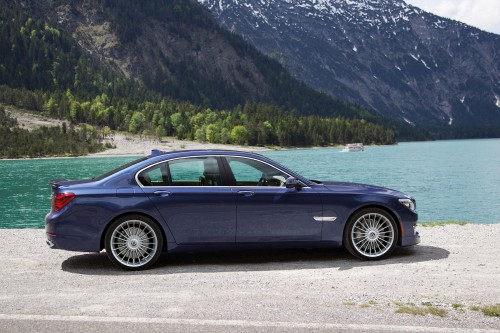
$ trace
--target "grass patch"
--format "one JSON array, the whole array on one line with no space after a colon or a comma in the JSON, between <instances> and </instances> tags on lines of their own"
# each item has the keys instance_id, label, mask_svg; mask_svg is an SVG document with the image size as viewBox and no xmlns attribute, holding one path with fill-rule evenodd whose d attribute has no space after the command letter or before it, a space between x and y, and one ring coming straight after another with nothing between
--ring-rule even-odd
<instances>
[{"instance_id":1,"label":"grass patch","mask_svg":"<svg viewBox=\"0 0 500 333\"><path fill-rule=\"evenodd\" d=\"M437 308L433 306L428 306L427 309L428 313L433 315L441 317L445 317L447 315L447 311L443 309Z\"/></svg>"},{"instance_id":2,"label":"grass patch","mask_svg":"<svg viewBox=\"0 0 500 333\"><path fill-rule=\"evenodd\" d=\"M411 303L405 305L401 302L393 302L399 307L394 313L402 313L411 314L415 316L418 315L424 316L428 314L437 316L441 317L445 317L447 315L447 311L443 309L438 308L434 306L429 302L422 302L422 306L416 306L415 304Z\"/></svg>"},{"instance_id":3,"label":"grass patch","mask_svg":"<svg viewBox=\"0 0 500 333\"><path fill-rule=\"evenodd\" d=\"M455 310L463 309L464 305L460 303L453 303L452 306Z\"/></svg>"},{"instance_id":4,"label":"grass patch","mask_svg":"<svg viewBox=\"0 0 500 333\"><path fill-rule=\"evenodd\" d=\"M496 305L485 306L480 309L483 313L485 316L500 317L500 304L494 304Z\"/></svg>"},{"instance_id":5,"label":"grass patch","mask_svg":"<svg viewBox=\"0 0 500 333\"><path fill-rule=\"evenodd\" d=\"M364 308L375 307L379 308L379 304L376 300L372 299L365 303L361 304L360 305L361 308Z\"/></svg>"},{"instance_id":6,"label":"grass patch","mask_svg":"<svg viewBox=\"0 0 500 333\"><path fill-rule=\"evenodd\" d=\"M423 316L427 314L427 312L426 308L411 306L401 306L394 312L397 313L403 313L415 315L421 315Z\"/></svg>"},{"instance_id":7,"label":"grass patch","mask_svg":"<svg viewBox=\"0 0 500 333\"><path fill-rule=\"evenodd\" d=\"M477 306L472 306L469 308L473 311L480 311L481 309L481 307Z\"/></svg>"},{"instance_id":8,"label":"grass patch","mask_svg":"<svg viewBox=\"0 0 500 333\"><path fill-rule=\"evenodd\" d=\"M462 221L431 221L429 222L419 223L419 226L424 227L440 227L450 225L459 225L461 226L466 225L471 223L472 222Z\"/></svg>"}]
</instances>

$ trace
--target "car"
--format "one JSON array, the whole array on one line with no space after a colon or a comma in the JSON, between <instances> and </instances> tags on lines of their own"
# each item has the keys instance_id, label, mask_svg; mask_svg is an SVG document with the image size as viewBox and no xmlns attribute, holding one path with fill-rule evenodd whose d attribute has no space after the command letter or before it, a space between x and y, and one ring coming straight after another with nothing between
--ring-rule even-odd
<instances>
[{"instance_id":1,"label":"car","mask_svg":"<svg viewBox=\"0 0 500 333\"><path fill-rule=\"evenodd\" d=\"M52 208L45 218L47 243L51 248L84 252L99 252L104 249L111 262L125 270L143 270L154 264L162 253L216 249L221 250L262 247L344 247L355 257L366 260L378 260L388 257L396 246L411 246L420 243L420 237L416 229L418 219L415 200L400 192L385 188L354 183L310 180L260 154L227 150L192 150L168 152L153 150L151 155L134 161L94 179L52 181Z\"/></svg>"}]
</instances>

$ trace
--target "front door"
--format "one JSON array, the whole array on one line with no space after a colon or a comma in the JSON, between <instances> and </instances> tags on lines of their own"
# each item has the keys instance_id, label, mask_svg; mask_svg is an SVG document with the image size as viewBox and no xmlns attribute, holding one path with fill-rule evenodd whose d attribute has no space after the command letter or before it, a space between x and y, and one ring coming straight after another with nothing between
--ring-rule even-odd
<instances>
[{"instance_id":1,"label":"front door","mask_svg":"<svg viewBox=\"0 0 500 333\"><path fill-rule=\"evenodd\" d=\"M285 182L289 175L268 164L254 159L241 157L226 157L227 162L234 177L232 190L235 195L237 204L237 226L236 243L253 242L307 241L321 241L322 229L322 222L318 217L322 217L322 206L319 195L311 188L305 187L299 190L285 188Z\"/></svg>"}]
</instances>

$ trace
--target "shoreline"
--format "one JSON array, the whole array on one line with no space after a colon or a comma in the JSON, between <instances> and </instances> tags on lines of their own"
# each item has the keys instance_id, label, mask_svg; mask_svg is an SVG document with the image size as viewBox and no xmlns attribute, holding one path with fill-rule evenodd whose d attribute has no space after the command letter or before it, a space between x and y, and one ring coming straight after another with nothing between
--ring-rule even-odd
<instances>
[{"instance_id":1,"label":"shoreline","mask_svg":"<svg viewBox=\"0 0 500 333\"><path fill-rule=\"evenodd\" d=\"M174 137L163 137L161 141L154 139L127 133L114 133L111 137L103 139L103 144L109 143L117 147L114 148L108 148L102 152L90 153L86 155L69 156L54 156L32 157L10 158L0 158L0 161L33 160L54 159L79 158L119 157L124 157L145 156L150 155L152 150L156 149L168 152L184 150L232 150L248 152L258 152L278 150L294 150L317 149L341 149L344 145L339 145L323 147L281 147L275 146L269 147L226 144L205 143L187 140L179 140Z\"/></svg>"},{"instance_id":2,"label":"shoreline","mask_svg":"<svg viewBox=\"0 0 500 333\"><path fill-rule=\"evenodd\" d=\"M86 155L86 157L100 157L149 155L153 149L165 151L191 150L214 149L226 149L246 151L266 151L272 149L265 147L224 144L219 144L205 143L187 140L179 140L174 137L164 137L160 140L154 138L144 137L127 133L115 133L109 138L105 138L102 143L108 143L117 147L108 149L102 152L94 153Z\"/></svg>"},{"instance_id":3,"label":"shoreline","mask_svg":"<svg viewBox=\"0 0 500 333\"><path fill-rule=\"evenodd\" d=\"M109 143L117 147L113 148L108 148L101 152L94 153L90 153L86 155L69 156L54 156L32 157L10 158L0 158L0 161L35 160L52 159L81 158L116 157L123 157L146 156L151 154L151 150L156 149L164 151L193 150L217 149L230 150L236 150L250 152L268 151L273 150L277 150L280 148L273 148L254 146L246 146L227 144L220 144L202 143L194 141L184 140L179 140L172 137L165 137L160 141L156 139L145 138L138 135L119 133L115 133L109 138L103 139L103 144Z\"/></svg>"}]
</instances>

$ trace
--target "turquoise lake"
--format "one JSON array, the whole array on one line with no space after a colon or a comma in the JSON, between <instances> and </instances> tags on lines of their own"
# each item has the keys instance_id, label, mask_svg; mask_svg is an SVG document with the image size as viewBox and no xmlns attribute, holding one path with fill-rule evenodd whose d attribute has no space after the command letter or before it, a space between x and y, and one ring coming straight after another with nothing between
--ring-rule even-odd
<instances>
[{"instance_id":1,"label":"turquoise lake","mask_svg":"<svg viewBox=\"0 0 500 333\"><path fill-rule=\"evenodd\" d=\"M365 152L351 153L343 153L335 148L268 151L261 153L311 179L347 181L365 183L397 189L416 198L420 222L439 221L467 221L475 223L500 223L500 149L500 138L490 140L467 140L403 143L393 146L382 146L366 147ZM48 182L52 179L68 179L91 178L134 159L136 157L121 157L87 158L77 158L40 159L26 160L0 160L0 228L44 228L44 216L49 212L51 203L51 190Z\"/></svg>"}]
</instances>

